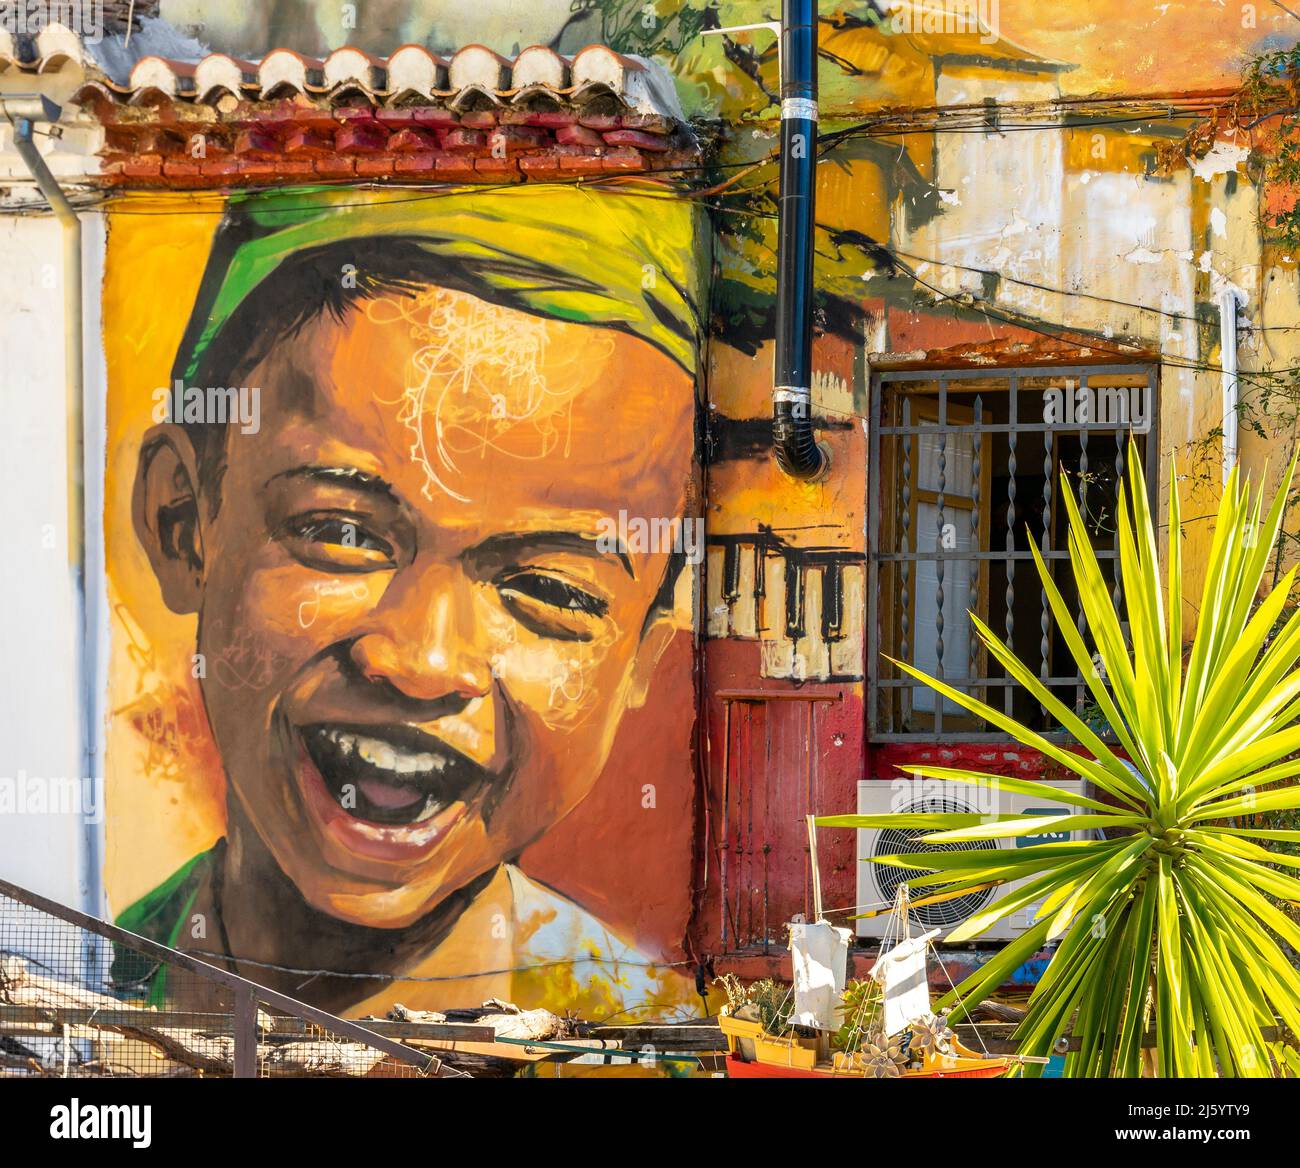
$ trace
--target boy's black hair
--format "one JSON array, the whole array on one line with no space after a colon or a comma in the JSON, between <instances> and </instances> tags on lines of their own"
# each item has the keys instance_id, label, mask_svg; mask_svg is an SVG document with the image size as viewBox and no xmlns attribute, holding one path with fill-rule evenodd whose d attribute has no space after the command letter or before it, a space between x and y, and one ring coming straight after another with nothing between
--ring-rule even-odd
<instances>
[{"instance_id":1,"label":"boy's black hair","mask_svg":"<svg viewBox=\"0 0 1300 1168\"><path fill-rule=\"evenodd\" d=\"M193 384L200 387L239 385L279 343L296 337L305 327L326 314L338 322L360 303L384 295L414 296L430 287L446 288L524 311L534 311L483 277L518 267L517 263L504 258L471 266L453 263L421 246L418 239L402 236L376 236L361 242L350 240L308 249L287 258L247 295L210 342L193 374ZM219 509L228 427L220 422L182 422L199 464L197 489L206 496L211 515ZM685 562L684 552L672 552L664 581L650 612L671 608L676 581ZM698 373L693 444L698 459L707 417L702 407ZM573 278L557 271L554 278L557 288L574 284ZM183 378L182 361L178 358L172 381Z\"/></svg>"}]
</instances>

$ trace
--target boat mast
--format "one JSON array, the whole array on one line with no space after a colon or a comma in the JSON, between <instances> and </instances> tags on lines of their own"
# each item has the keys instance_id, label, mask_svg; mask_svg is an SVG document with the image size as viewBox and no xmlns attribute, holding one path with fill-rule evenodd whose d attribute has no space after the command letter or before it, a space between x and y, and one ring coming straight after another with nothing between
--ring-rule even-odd
<instances>
[{"instance_id":1,"label":"boat mast","mask_svg":"<svg viewBox=\"0 0 1300 1168\"><path fill-rule=\"evenodd\" d=\"M818 860L815 820L814 815L806 815L806 821L808 834L812 884L814 922L823 920L821 885Z\"/></svg>"}]
</instances>

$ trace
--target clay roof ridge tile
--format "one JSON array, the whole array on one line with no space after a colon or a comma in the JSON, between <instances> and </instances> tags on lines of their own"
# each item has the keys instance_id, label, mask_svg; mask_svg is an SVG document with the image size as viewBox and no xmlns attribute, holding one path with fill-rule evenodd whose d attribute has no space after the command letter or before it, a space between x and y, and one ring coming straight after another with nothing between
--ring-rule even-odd
<instances>
[{"instance_id":1,"label":"clay roof ridge tile","mask_svg":"<svg viewBox=\"0 0 1300 1168\"><path fill-rule=\"evenodd\" d=\"M475 109L480 98L486 99L493 108L503 105L500 93L475 83L471 83L450 91L446 94L448 107L459 112Z\"/></svg>"},{"instance_id":2,"label":"clay roof ridge tile","mask_svg":"<svg viewBox=\"0 0 1300 1168\"><path fill-rule=\"evenodd\" d=\"M406 43L389 55L386 64L390 101L413 94L429 100L447 91L448 63L444 58L419 45Z\"/></svg>"},{"instance_id":3,"label":"clay roof ridge tile","mask_svg":"<svg viewBox=\"0 0 1300 1168\"><path fill-rule=\"evenodd\" d=\"M277 95L287 88L302 93L322 93L326 91L324 83L324 62L289 49L281 47L272 50L264 56L258 66L258 79L263 100Z\"/></svg>"},{"instance_id":4,"label":"clay roof ridge tile","mask_svg":"<svg viewBox=\"0 0 1300 1168\"><path fill-rule=\"evenodd\" d=\"M571 61L547 46L533 44L517 54L511 68L511 94L516 94L526 89L531 90L542 87L551 92L564 92L570 85Z\"/></svg>"},{"instance_id":5,"label":"clay roof ridge tile","mask_svg":"<svg viewBox=\"0 0 1300 1168\"><path fill-rule=\"evenodd\" d=\"M171 98L188 96L195 91L194 79L196 65L151 55L140 58L132 68L128 83L134 98L147 91L155 90Z\"/></svg>"},{"instance_id":6,"label":"clay roof ridge tile","mask_svg":"<svg viewBox=\"0 0 1300 1168\"><path fill-rule=\"evenodd\" d=\"M201 59L194 68L195 96L197 100L211 103L223 93L229 93L238 98L242 96L244 91L259 88L257 64L221 53L212 53Z\"/></svg>"},{"instance_id":7,"label":"clay roof ridge tile","mask_svg":"<svg viewBox=\"0 0 1300 1168\"><path fill-rule=\"evenodd\" d=\"M41 73L58 71L64 63L69 61L84 68L87 64L87 56L80 37L74 29L57 22L51 22L40 29L33 38L36 70Z\"/></svg>"},{"instance_id":8,"label":"clay roof ridge tile","mask_svg":"<svg viewBox=\"0 0 1300 1168\"><path fill-rule=\"evenodd\" d=\"M448 81L452 91L458 91L474 86L493 95L510 89L512 63L506 58L479 43L461 47L452 57L448 67Z\"/></svg>"},{"instance_id":9,"label":"clay roof ridge tile","mask_svg":"<svg viewBox=\"0 0 1300 1168\"><path fill-rule=\"evenodd\" d=\"M330 53L323 63L323 82L326 90L333 91L349 84L362 89L370 94L386 94L389 90L387 59L353 46L343 46Z\"/></svg>"}]
</instances>

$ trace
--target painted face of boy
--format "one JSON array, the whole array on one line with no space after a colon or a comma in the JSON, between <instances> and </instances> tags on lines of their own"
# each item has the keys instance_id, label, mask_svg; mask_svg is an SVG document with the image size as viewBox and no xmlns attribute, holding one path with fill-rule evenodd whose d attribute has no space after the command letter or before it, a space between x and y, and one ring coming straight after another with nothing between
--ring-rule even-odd
<instances>
[{"instance_id":1,"label":"painted face of boy","mask_svg":"<svg viewBox=\"0 0 1300 1168\"><path fill-rule=\"evenodd\" d=\"M200 489L193 451L180 428L163 424L145 440L135 519L171 609L197 613L205 705L239 813L312 906L355 924L401 928L544 833L586 796L604 766L622 713L641 702L673 626L653 604L669 567L669 550L606 552L596 538L605 515L679 516L691 479L693 385L682 369L642 340L604 329L536 318L442 289L419 296L362 302L337 321L325 315L286 340L242 381L261 388L261 427L255 434L229 433L223 473Z\"/></svg>"}]
</instances>

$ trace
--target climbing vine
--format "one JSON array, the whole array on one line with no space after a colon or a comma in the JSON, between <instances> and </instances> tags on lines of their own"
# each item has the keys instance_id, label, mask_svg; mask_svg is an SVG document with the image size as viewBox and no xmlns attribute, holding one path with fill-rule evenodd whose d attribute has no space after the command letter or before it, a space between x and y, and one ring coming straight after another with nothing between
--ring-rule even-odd
<instances>
[{"instance_id":1,"label":"climbing vine","mask_svg":"<svg viewBox=\"0 0 1300 1168\"><path fill-rule=\"evenodd\" d=\"M1225 139L1248 145L1245 167L1247 177L1259 192L1259 228L1266 242L1282 254L1300 261L1300 45L1257 55L1246 62L1238 91L1197 124L1179 141L1161 149L1166 166L1202 161ZM1294 360L1286 360L1283 368L1239 372L1238 379L1238 429L1267 441L1276 452L1269 463L1285 465L1300 442L1300 373ZM1222 426L1215 426L1180 450L1180 475L1211 485L1220 477ZM1300 557L1300 533L1290 523L1280 538L1275 564L1275 582L1286 566ZM1245 340L1268 352L1268 336L1245 327ZM1294 511L1300 504L1300 485L1293 484L1287 510Z\"/></svg>"}]
</instances>

